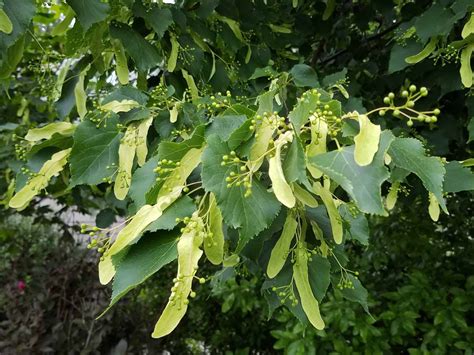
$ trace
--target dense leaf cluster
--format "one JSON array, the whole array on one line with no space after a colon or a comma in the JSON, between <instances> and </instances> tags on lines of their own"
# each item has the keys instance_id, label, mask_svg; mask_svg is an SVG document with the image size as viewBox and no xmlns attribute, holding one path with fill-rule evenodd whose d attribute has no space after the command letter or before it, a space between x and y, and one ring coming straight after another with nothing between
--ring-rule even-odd
<instances>
[{"instance_id":1,"label":"dense leaf cluster","mask_svg":"<svg viewBox=\"0 0 474 355\"><path fill-rule=\"evenodd\" d=\"M27 126L31 119L52 122L29 130L15 149L23 164L10 164L17 183L10 183L3 203L22 211L45 188L68 203L103 209L96 226L82 226L90 236L89 246L100 252L99 277L104 285L114 279L111 305L171 261L178 259L178 268L166 307L152 335L158 338L173 331L197 293L191 289L207 279L225 279L227 269L269 276L261 289L272 311L284 303L301 322L323 329L325 316L318 308L331 284L347 298L360 303L367 310L367 292L358 279L358 272L348 269L347 248L352 242L368 245L367 215L387 216L402 192L420 196L432 220L447 212L446 195L474 188L465 136L466 106L473 112L472 97L464 97L473 80L470 61L472 50L472 5L467 1L400 3L394 7L376 1L352 3L289 1L283 3L215 1L162 4L146 1L72 1L56 4L3 0L0 38L2 82L12 100L3 110L16 113ZM215 275L199 276L198 263L204 253L209 261L225 268ZM112 227L114 212L131 216L123 224ZM456 65L452 48L460 54L460 75L452 71ZM147 239L147 232L162 231L159 238ZM447 158L432 157L426 147ZM450 115L463 117L449 124ZM5 125L5 130L28 128ZM425 85L417 88L407 78ZM453 42L461 29L462 40ZM444 17L442 24L433 18ZM17 66L22 60L31 64Z\"/></svg>"}]
</instances>

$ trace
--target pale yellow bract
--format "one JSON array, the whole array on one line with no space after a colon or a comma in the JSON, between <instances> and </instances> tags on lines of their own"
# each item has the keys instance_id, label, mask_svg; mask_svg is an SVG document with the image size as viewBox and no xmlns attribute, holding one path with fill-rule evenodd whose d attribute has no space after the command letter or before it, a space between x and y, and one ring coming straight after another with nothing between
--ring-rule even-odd
<instances>
[{"instance_id":1,"label":"pale yellow bract","mask_svg":"<svg viewBox=\"0 0 474 355\"><path fill-rule=\"evenodd\" d=\"M210 193L209 202L208 218L209 230L212 233L210 237L206 238L204 242L204 249L206 256L211 263L215 265L219 265L223 262L224 250L223 218L220 210L217 204L214 194Z\"/></svg>"},{"instance_id":2,"label":"pale yellow bract","mask_svg":"<svg viewBox=\"0 0 474 355\"><path fill-rule=\"evenodd\" d=\"M331 225L334 241L338 244L342 244L343 234L343 230L342 219L340 215L334 200L330 191L326 186L322 186L318 181L313 186L314 190L322 199L328 213Z\"/></svg>"},{"instance_id":3,"label":"pale yellow bract","mask_svg":"<svg viewBox=\"0 0 474 355\"><path fill-rule=\"evenodd\" d=\"M311 158L317 155L322 154L327 152L327 142L328 126L326 122L320 118L317 118L311 115L310 119L311 129L311 141L306 148L307 168L312 176L316 179L320 178L322 175L321 171L311 164L310 159Z\"/></svg>"},{"instance_id":4,"label":"pale yellow bract","mask_svg":"<svg viewBox=\"0 0 474 355\"><path fill-rule=\"evenodd\" d=\"M50 160L46 161L38 173L32 178L27 183L22 189L15 194L9 202L9 206L18 210L22 210L27 207L31 200L37 195L48 185L50 179L60 173L63 169L67 162L71 149L70 147L69 149L63 150L53 154Z\"/></svg>"},{"instance_id":5,"label":"pale yellow bract","mask_svg":"<svg viewBox=\"0 0 474 355\"><path fill-rule=\"evenodd\" d=\"M269 278L274 278L280 272L284 265L286 261L289 254L291 243L295 236L298 224L296 219L293 213L289 211L287 216L285 222L281 235L277 242L273 248L271 254L267 267L267 274Z\"/></svg>"},{"instance_id":6,"label":"pale yellow bract","mask_svg":"<svg viewBox=\"0 0 474 355\"><path fill-rule=\"evenodd\" d=\"M282 166L281 157L281 150L283 146L293 140L293 131L287 131L278 138L275 142L275 153L273 157L269 159L269 171L268 169L269 176L272 182L273 191L278 200L284 205L289 208L295 207L296 200L292 190L285 177Z\"/></svg>"},{"instance_id":7,"label":"pale yellow bract","mask_svg":"<svg viewBox=\"0 0 474 355\"><path fill-rule=\"evenodd\" d=\"M309 282L308 265L308 257L304 242L300 242L296 250L295 262L293 265L293 276L301 301L301 305L310 322L316 329L321 330L325 328L325 324L320 314L319 308L319 304L313 293Z\"/></svg>"},{"instance_id":8,"label":"pale yellow bract","mask_svg":"<svg viewBox=\"0 0 474 355\"><path fill-rule=\"evenodd\" d=\"M53 135L57 133L64 136L71 136L74 132L77 126L74 124L67 122L55 122L39 128L34 128L29 130L24 138L28 141L32 142L36 142L45 139L45 140L50 139Z\"/></svg>"},{"instance_id":9,"label":"pale yellow bract","mask_svg":"<svg viewBox=\"0 0 474 355\"><path fill-rule=\"evenodd\" d=\"M354 138L355 146L354 155L354 159L356 163L360 166L364 166L369 165L372 161L378 149L380 139L381 129L380 125L374 125L369 119L366 115L358 115L358 119L360 130L358 134Z\"/></svg>"},{"instance_id":10,"label":"pale yellow bract","mask_svg":"<svg viewBox=\"0 0 474 355\"><path fill-rule=\"evenodd\" d=\"M152 336L154 338L159 338L170 334L176 327L186 313L189 301L188 298L192 289L192 282L198 268L198 262L204 252L200 248L203 242L203 221L195 212L180 238L177 245L178 253L178 270L175 284L174 285L168 302L165 308L155 326Z\"/></svg>"}]
</instances>

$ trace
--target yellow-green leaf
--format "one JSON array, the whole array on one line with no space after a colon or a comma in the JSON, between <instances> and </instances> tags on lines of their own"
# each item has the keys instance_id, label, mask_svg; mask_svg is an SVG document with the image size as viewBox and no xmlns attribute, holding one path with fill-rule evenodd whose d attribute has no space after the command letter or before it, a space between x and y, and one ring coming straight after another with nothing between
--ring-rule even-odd
<instances>
[{"instance_id":1,"label":"yellow-green leaf","mask_svg":"<svg viewBox=\"0 0 474 355\"><path fill-rule=\"evenodd\" d=\"M179 240L177 245L178 255L178 270L176 280L172 289L169 300L165 308L155 326L152 335L153 338L159 338L170 334L176 327L186 313L189 301L188 298L192 289L192 282L198 268L198 262L203 253L200 247L203 241L202 235L203 223L201 219L195 213Z\"/></svg>"},{"instance_id":2,"label":"yellow-green leaf","mask_svg":"<svg viewBox=\"0 0 474 355\"><path fill-rule=\"evenodd\" d=\"M116 67L116 73L120 84L125 85L129 84L129 74L127 58L125 52L124 48L120 40L116 39L112 41L113 45L115 59Z\"/></svg>"},{"instance_id":3,"label":"yellow-green leaf","mask_svg":"<svg viewBox=\"0 0 474 355\"><path fill-rule=\"evenodd\" d=\"M84 70L79 74L78 81L75 86L74 91L75 98L77 111L80 118L83 119L84 117L87 113L86 100L87 102L87 95L85 90L84 83L85 77L90 67L90 65L88 65L85 70Z\"/></svg>"},{"instance_id":4,"label":"yellow-green leaf","mask_svg":"<svg viewBox=\"0 0 474 355\"><path fill-rule=\"evenodd\" d=\"M468 88L472 87L473 79L473 74L471 66L471 56L474 50L474 43L471 43L461 51L461 56L460 60L461 64L460 71L461 80L464 86Z\"/></svg>"},{"instance_id":5,"label":"yellow-green leaf","mask_svg":"<svg viewBox=\"0 0 474 355\"><path fill-rule=\"evenodd\" d=\"M298 224L294 215L290 210L287 216L285 222L281 235L277 242L273 248L271 254L267 267L267 274L269 278L273 278L280 272L284 265L286 261L289 254L290 250L291 243L296 233L297 228Z\"/></svg>"},{"instance_id":6,"label":"yellow-green leaf","mask_svg":"<svg viewBox=\"0 0 474 355\"><path fill-rule=\"evenodd\" d=\"M412 56L405 58L406 63L413 64L415 64L421 61L429 56L435 49L438 42L439 42L439 38L435 36L436 37L432 37L428 43L422 51Z\"/></svg>"},{"instance_id":7,"label":"yellow-green leaf","mask_svg":"<svg viewBox=\"0 0 474 355\"><path fill-rule=\"evenodd\" d=\"M119 148L119 164L114 186L114 193L117 199L121 200L125 199L126 196L130 187L131 179L131 174L136 150L137 138L137 127L132 122L128 127L123 138L121 140Z\"/></svg>"},{"instance_id":8,"label":"yellow-green leaf","mask_svg":"<svg viewBox=\"0 0 474 355\"><path fill-rule=\"evenodd\" d=\"M467 38L470 34L474 34L474 12L472 12L469 19L464 26L462 32L462 37L463 39Z\"/></svg>"},{"instance_id":9,"label":"yellow-green leaf","mask_svg":"<svg viewBox=\"0 0 474 355\"><path fill-rule=\"evenodd\" d=\"M276 33L291 34L292 32L291 28L279 25L269 24L268 25L272 31Z\"/></svg>"},{"instance_id":10,"label":"yellow-green leaf","mask_svg":"<svg viewBox=\"0 0 474 355\"><path fill-rule=\"evenodd\" d=\"M343 228L342 219L339 213L334 200L330 191L328 187L324 186L324 187L317 181L313 186L315 191L322 199L328 213L331 225L334 240L337 244L341 244L343 236Z\"/></svg>"},{"instance_id":11,"label":"yellow-green leaf","mask_svg":"<svg viewBox=\"0 0 474 355\"><path fill-rule=\"evenodd\" d=\"M329 19L333 13L335 9L336 5L336 0L327 0L326 3L326 7L322 17L323 21L325 21Z\"/></svg>"},{"instance_id":12,"label":"yellow-green leaf","mask_svg":"<svg viewBox=\"0 0 474 355\"><path fill-rule=\"evenodd\" d=\"M110 111L116 113L123 112L127 112L133 109L134 108L141 106L140 105L137 101L128 99L127 99L119 101L115 100L114 100L107 103L103 105L101 105L101 109L105 111Z\"/></svg>"},{"instance_id":13,"label":"yellow-green leaf","mask_svg":"<svg viewBox=\"0 0 474 355\"><path fill-rule=\"evenodd\" d=\"M146 228L150 224L160 217L163 212L159 205L143 205L127 225L120 231L111 247L105 252L102 259L99 263L99 279L102 285L108 284L115 274L115 268L112 262L112 256L118 253L140 236L140 235Z\"/></svg>"},{"instance_id":14,"label":"yellow-green leaf","mask_svg":"<svg viewBox=\"0 0 474 355\"><path fill-rule=\"evenodd\" d=\"M170 116L170 123L174 123L177 122L178 114L178 103L176 103L176 105L175 103L170 111L169 110Z\"/></svg>"},{"instance_id":15,"label":"yellow-green leaf","mask_svg":"<svg viewBox=\"0 0 474 355\"><path fill-rule=\"evenodd\" d=\"M30 129L24 139L31 142L36 142L45 139L50 139L53 135L57 133L64 136L71 136L74 132L77 126L68 122L54 122L40 128L36 128Z\"/></svg>"},{"instance_id":16,"label":"yellow-green leaf","mask_svg":"<svg viewBox=\"0 0 474 355\"><path fill-rule=\"evenodd\" d=\"M10 34L13 30L13 25L10 19L3 9L0 9L0 32L5 32L3 33Z\"/></svg>"},{"instance_id":17,"label":"yellow-green leaf","mask_svg":"<svg viewBox=\"0 0 474 355\"><path fill-rule=\"evenodd\" d=\"M436 197L433 193L429 192L429 209L428 209L430 217L434 222L438 221L440 213L440 207Z\"/></svg>"},{"instance_id":18,"label":"yellow-green leaf","mask_svg":"<svg viewBox=\"0 0 474 355\"><path fill-rule=\"evenodd\" d=\"M31 200L37 195L47 186L51 178L61 172L66 164L71 150L71 148L54 153L50 160L46 161L38 173L32 178L31 178L23 188L15 194L9 202L9 207L21 210L27 207Z\"/></svg>"},{"instance_id":19,"label":"yellow-green leaf","mask_svg":"<svg viewBox=\"0 0 474 355\"><path fill-rule=\"evenodd\" d=\"M169 56L167 64L167 68L168 72L173 72L176 67L179 50L180 46L179 43L174 35L171 35L171 39L170 37L172 47L171 50L170 56Z\"/></svg>"},{"instance_id":20,"label":"yellow-green leaf","mask_svg":"<svg viewBox=\"0 0 474 355\"><path fill-rule=\"evenodd\" d=\"M206 256L212 264L217 265L221 264L223 260L224 250L223 218L220 210L217 204L214 194L210 193L209 202L209 208L207 220L209 228L209 233L207 234L203 243Z\"/></svg>"},{"instance_id":21,"label":"yellow-green leaf","mask_svg":"<svg viewBox=\"0 0 474 355\"><path fill-rule=\"evenodd\" d=\"M314 208L318 206L318 202L317 201L312 195L312 194L302 187L295 183L291 186L293 186L293 190L296 198L298 200L304 204L309 207Z\"/></svg>"},{"instance_id":22,"label":"yellow-green leaf","mask_svg":"<svg viewBox=\"0 0 474 355\"><path fill-rule=\"evenodd\" d=\"M272 137L275 130L274 126L267 121L268 120L263 119L261 124L257 127L255 137L256 135L255 141L252 146L250 150L249 159L249 168L251 171L255 171L259 169L262 164L264 160L265 155L267 151L269 143Z\"/></svg>"},{"instance_id":23,"label":"yellow-green leaf","mask_svg":"<svg viewBox=\"0 0 474 355\"><path fill-rule=\"evenodd\" d=\"M275 142L275 153L273 157L269 159L269 166L268 173L271 180L272 184L273 191L278 200L284 205L289 208L294 207L296 201L292 190L290 186L286 181L282 167L281 156L281 150L284 145L292 141L293 137L293 131L287 131L278 138Z\"/></svg>"},{"instance_id":24,"label":"yellow-green leaf","mask_svg":"<svg viewBox=\"0 0 474 355\"><path fill-rule=\"evenodd\" d=\"M308 255L304 243L300 242L296 250L296 260L293 266L293 275L296 287L298 291L301 301L301 305L309 321L316 329L321 330L325 328L325 324L320 314L318 302L314 295L309 282L308 263Z\"/></svg>"},{"instance_id":25,"label":"yellow-green leaf","mask_svg":"<svg viewBox=\"0 0 474 355\"><path fill-rule=\"evenodd\" d=\"M148 132L151 125L153 121L153 117L148 118L142 121L138 124L137 133L136 152L138 165L142 167L145 163L148 152L147 139Z\"/></svg>"},{"instance_id":26,"label":"yellow-green leaf","mask_svg":"<svg viewBox=\"0 0 474 355\"><path fill-rule=\"evenodd\" d=\"M187 84L191 94L191 97L194 104L199 98L199 92L194 80L194 79L186 70L182 69L182 74Z\"/></svg>"},{"instance_id":27,"label":"yellow-green leaf","mask_svg":"<svg viewBox=\"0 0 474 355\"><path fill-rule=\"evenodd\" d=\"M316 180L322 176L322 172L310 163L310 158L327 152L327 147L326 143L328 131L328 126L326 122L321 119L312 116L310 117L311 131L311 142L306 146L307 168L312 175Z\"/></svg>"},{"instance_id":28,"label":"yellow-green leaf","mask_svg":"<svg viewBox=\"0 0 474 355\"><path fill-rule=\"evenodd\" d=\"M179 165L169 174L160 190L158 194L158 200L163 197L167 196L171 191L177 187L181 189L183 188L187 179L194 169L198 166L200 162L203 149L192 148L185 154L181 160Z\"/></svg>"},{"instance_id":29,"label":"yellow-green leaf","mask_svg":"<svg viewBox=\"0 0 474 355\"><path fill-rule=\"evenodd\" d=\"M71 23L75 16L75 13L69 6L64 15L65 15L64 19L57 25L55 26L51 32L52 37L53 36L58 36L62 35L67 32Z\"/></svg>"},{"instance_id":30,"label":"yellow-green leaf","mask_svg":"<svg viewBox=\"0 0 474 355\"><path fill-rule=\"evenodd\" d=\"M228 256L223 260L223 266L226 267L233 267L237 265L240 261L240 258L238 254L232 254Z\"/></svg>"},{"instance_id":31,"label":"yellow-green leaf","mask_svg":"<svg viewBox=\"0 0 474 355\"><path fill-rule=\"evenodd\" d=\"M398 195L399 187L400 183L397 181L393 183L388 194L386 198L386 206L387 210L392 210L394 207L396 203Z\"/></svg>"},{"instance_id":32,"label":"yellow-green leaf","mask_svg":"<svg viewBox=\"0 0 474 355\"><path fill-rule=\"evenodd\" d=\"M358 118L360 129L359 133L354 137L355 144L354 157L355 162L360 166L364 166L369 165L372 161L378 149L380 139L381 129L379 125L375 125L370 121L366 115L359 115Z\"/></svg>"},{"instance_id":33,"label":"yellow-green leaf","mask_svg":"<svg viewBox=\"0 0 474 355\"><path fill-rule=\"evenodd\" d=\"M229 27L237 39L244 43L246 42L243 36L238 22L232 19L222 16L219 15L215 17L219 18L218 19L226 23Z\"/></svg>"}]
</instances>

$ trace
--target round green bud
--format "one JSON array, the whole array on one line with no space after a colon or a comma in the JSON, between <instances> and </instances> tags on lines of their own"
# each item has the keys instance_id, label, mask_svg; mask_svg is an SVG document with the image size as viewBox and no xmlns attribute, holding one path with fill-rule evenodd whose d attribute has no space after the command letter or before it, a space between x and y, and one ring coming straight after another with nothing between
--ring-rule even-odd
<instances>
[{"instance_id":1,"label":"round green bud","mask_svg":"<svg viewBox=\"0 0 474 355\"><path fill-rule=\"evenodd\" d=\"M205 278L199 278L199 282L200 284L204 284L206 282Z\"/></svg>"},{"instance_id":2,"label":"round green bud","mask_svg":"<svg viewBox=\"0 0 474 355\"><path fill-rule=\"evenodd\" d=\"M384 116L386 113L386 111L384 110L380 110L379 113L380 116Z\"/></svg>"},{"instance_id":3,"label":"round green bud","mask_svg":"<svg viewBox=\"0 0 474 355\"><path fill-rule=\"evenodd\" d=\"M412 127L413 126L413 122L414 121L411 120L407 121L407 125L408 127Z\"/></svg>"},{"instance_id":4,"label":"round green bud","mask_svg":"<svg viewBox=\"0 0 474 355\"><path fill-rule=\"evenodd\" d=\"M196 292L192 291L190 293L190 297L193 298L197 297L196 296Z\"/></svg>"},{"instance_id":5,"label":"round green bud","mask_svg":"<svg viewBox=\"0 0 474 355\"><path fill-rule=\"evenodd\" d=\"M415 92L417 89L418 88L414 85L410 85L409 90L411 92Z\"/></svg>"},{"instance_id":6,"label":"round green bud","mask_svg":"<svg viewBox=\"0 0 474 355\"><path fill-rule=\"evenodd\" d=\"M437 107L435 110L434 108L434 112L433 110L434 115L438 116L441 112L440 111Z\"/></svg>"},{"instance_id":7,"label":"round green bud","mask_svg":"<svg viewBox=\"0 0 474 355\"><path fill-rule=\"evenodd\" d=\"M408 108L413 108L415 106L415 102L413 101L408 101L407 104L406 104Z\"/></svg>"},{"instance_id":8,"label":"round green bud","mask_svg":"<svg viewBox=\"0 0 474 355\"><path fill-rule=\"evenodd\" d=\"M401 113L399 110L394 110L393 115L396 117L400 117Z\"/></svg>"},{"instance_id":9,"label":"round green bud","mask_svg":"<svg viewBox=\"0 0 474 355\"><path fill-rule=\"evenodd\" d=\"M390 104L390 98L388 97L384 97L383 102L386 104Z\"/></svg>"},{"instance_id":10,"label":"round green bud","mask_svg":"<svg viewBox=\"0 0 474 355\"><path fill-rule=\"evenodd\" d=\"M388 95L389 99L394 99L395 98L395 94L392 92L391 91Z\"/></svg>"},{"instance_id":11,"label":"round green bud","mask_svg":"<svg viewBox=\"0 0 474 355\"><path fill-rule=\"evenodd\" d=\"M407 90L404 90L401 95L403 98L407 98L409 94Z\"/></svg>"}]
</instances>

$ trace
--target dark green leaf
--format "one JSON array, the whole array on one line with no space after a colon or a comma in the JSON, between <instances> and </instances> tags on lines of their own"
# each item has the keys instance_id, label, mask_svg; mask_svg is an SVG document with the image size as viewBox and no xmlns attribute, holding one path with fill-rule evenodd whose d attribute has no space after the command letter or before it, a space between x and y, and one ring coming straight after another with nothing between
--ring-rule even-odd
<instances>
[{"instance_id":1,"label":"dark green leaf","mask_svg":"<svg viewBox=\"0 0 474 355\"><path fill-rule=\"evenodd\" d=\"M118 150L122 134L120 134L116 126L118 120L114 119L108 119L106 127L102 125L98 129L95 124L89 121L82 122L77 128L74 134L74 144L70 156L71 180L71 185L74 186L82 184L96 185L101 183L103 179L108 177L113 174L112 164L117 164L118 158Z\"/></svg>"},{"instance_id":2,"label":"dark green leaf","mask_svg":"<svg viewBox=\"0 0 474 355\"><path fill-rule=\"evenodd\" d=\"M134 202L137 209L146 203L146 194L153 186L155 184L157 175L155 174L154 170L157 166L159 160L157 156L153 156L143 166L136 169L132 176L131 187L130 185L129 196Z\"/></svg>"},{"instance_id":3,"label":"dark green leaf","mask_svg":"<svg viewBox=\"0 0 474 355\"><path fill-rule=\"evenodd\" d=\"M312 255L310 260L308 264L309 282L314 295L319 302L323 300L330 283L330 272L331 266L329 260L319 255Z\"/></svg>"},{"instance_id":4,"label":"dark green leaf","mask_svg":"<svg viewBox=\"0 0 474 355\"><path fill-rule=\"evenodd\" d=\"M354 146L345 147L341 149L313 157L311 161L315 166L339 184L354 200L362 212L383 215L386 213L383 205L381 193L381 184L389 178L389 173L384 164L384 155L390 144L394 138L390 131L383 131L380 139L379 149L370 165L364 166L359 166L354 159Z\"/></svg>"},{"instance_id":5,"label":"dark green leaf","mask_svg":"<svg viewBox=\"0 0 474 355\"><path fill-rule=\"evenodd\" d=\"M227 141L232 134L235 130L242 126L242 125L247 119L247 117L243 115L227 115L223 116L219 116L215 117L209 127L206 131L206 137L211 136L209 135L216 134L222 141Z\"/></svg>"},{"instance_id":6,"label":"dark green leaf","mask_svg":"<svg viewBox=\"0 0 474 355\"><path fill-rule=\"evenodd\" d=\"M110 9L108 4L99 0L65 0L71 7L75 12L80 23L86 32L94 23L102 21L106 18Z\"/></svg>"},{"instance_id":7,"label":"dark green leaf","mask_svg":"<svg viewBox=\"0 0 474 355\"><path fill-rule=\"evenodd\" d=\"M302 96L300 100L289 114L288 117L290 121L293 125L296 132L299 133L301 128L306 122L309 118L310 112L315 111L319 102L319 98L317 94L310 91L306 91Z\"/></svg>"},{"instance_id":8,"label":"dark green leaf","mask_svg":"<svg viewBox=\"0 0 474 355\"><path fill-rule=\"evenodd\" d=\"M430 157L426 156L422 143L418 140L413 138L395 138L388 151L394 165L409 171L417 175L422 181L426 189L434 194L443 210L447 212L443 197L442 198L443 186L443 182L445 173L445 169L440 159L435 157Z\"/></svg>"},{"instance_id":9,"label":"dark green leaf","mask_svg":"<svg viewBox=\"0 0 474 355\"><path fill-rule=\"evenodd\" d=\"M0 31L0 60L4 60L4 57L7 53L7 49L15 43L26 31L36 11L35 2L32 0L4 0L4 4L3 9L6 14L12 23L13 29L10 35Z\"/></svg>"},{"instance_id":10,"label":"dark green leaf","mask_svg":"<svg viewBox=\"0 0 474 355\"><path fill-rule=\"evenodd\" d=\"M116 220L116 214L112 209L108 208L101 210L97 215L95 221L97 227L102 228L107 228L113 224Z\"/></svg>"},{"instance_id":11,"label":"dark green leaf","mask_svg":"<svg viewBox=\"0 0 474 355\"><path fill-rule=\"evenodd\" d=\"M156 48L146 40L137 32L130 27L124 24L116 24L110 26L110 33L112 37L121 41L126 51L134 61L138 69L143 72L147 71L149 69L159 65L162 59Z\"/></svg>"},{"instance_id":12,"label":"dark green leaf","mask_svg":"<svg viewBox=\"0 0 474 355\"><path fill-rule=\"evenodd\" d=\"M118 300L131 290L143 282L152 275L161 269L165 265L176 259L177 255L177 251L176 246L177 242L176 233L172 232L160 232L146 235L139 240L139 242L131 247L128 252L118 265L113 284L113 290L110 304L108 309L114 305Z\"/></svg>"},{"instance_id":13,"label":"dark green leaf","mask_svg":"<svg viewBox=\"0 0 474 355\"><path fill-rule=\"evenodd\" d=\"M292 182L297 181L303 182L307 180L306 171L306 164L304 152L302 144L299 138L295 137L292 142L289 148L283 163L283 168L284 174L288 182Z\"/></svg>"},{"instance_id":14,"label":"dark green leaf","mask_svg":"<svg viewBox=\"0 0 474 355\"><path fill-rule=\"evenodd\" d=\"M317 75L313 68L305 64L297 64L291 69L290 74L292 75L295 85L299 87L313 87L311 88L319 87L319 84Z\"/></svg>"},{"instance_id":15,"label":"dark green leaf","mask_svg":"<svg viewBox=\"0 0 474 355\"><path fill-rule=\"evenodd\" d=\"M153 29L159 38L162 38L165 32L173 22L172 14L170 10L166 8L162 8L155 6L147 9L142 5L140 1L136 1L134 8L134 13L138 16L143 18Z\"/></svg>"},{"instance_id":16,"label":"dark green leaf","mask_svg":"<svg viewBox=\"0 0 474 355\"><path fill-rule=\"evenodd\" d=\"M364 214L360 213L355 216L351 213L347 205L343 203L339 208L340 215L347 227L345 230L346 239L351 239L359 241L363 245L369 245L369 228L367 219Z\"/></svg>"},{"instance_id":17,"label":"dark green leaf","mask_svg":"<svg viewBox=\"0 0 474 355\"><path fill-rule=\"evenodd\" d=\"M457 161L452 161L445 165L446 173L444 184L444 192L454 192L467 191L474 190L474 175L470 169L470 168L464 166Z\"/></svg>"},{"instance_id":18,"label":"dark green leaf","mask_svg":"<svg viewBox=\"0 0 474 355\"><path fill-rule=\"evenodd\" d=\"M170 160L177 161L181 160L184 155L192 148L199 148L203 145L205 137L204 138L205 129L205 125L199 125L195 130L191 138L180 142L163 142L159 144L158 150L158 154L159 160L166 159Z\"/></svg>"},{"instance_id":19,"label":"dark green leaf","mask_svg":"<svg viewBox=\"0 0 474 355\"><path fill-rule=\"evenodd\" d=\"M352 282L353 288L345 288L341 291L344 297L349 300L360 303L366 312L369 313L368 305L367 301L368 293L367 291L356 277L350 274L347 274L348 279Z\"/></svg>"}]
</instances>

